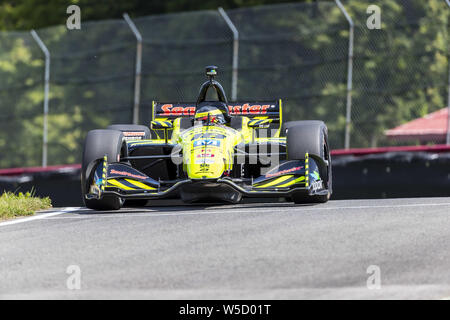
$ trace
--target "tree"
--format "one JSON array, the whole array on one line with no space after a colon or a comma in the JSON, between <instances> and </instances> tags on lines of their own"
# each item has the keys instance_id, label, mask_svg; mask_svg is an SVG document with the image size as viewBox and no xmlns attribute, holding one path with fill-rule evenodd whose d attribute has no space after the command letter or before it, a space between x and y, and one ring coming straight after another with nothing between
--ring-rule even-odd
<instances>
[{"instance_id":1,"label":"tree","mask_svg":"<svg viewBox=\"0 0 450 320\"><path fill-rule=\"evenodd\" d=\"M67 17L66 10L68 6L73 4L78 5L81 9L83 21L122 18L122 13L127 12L133 17L174 12L201 10L214 10L221 6L227 9L273 3L293 2L289 0L169 0L128 0L124 1L108 0L3 0L0 6L0 30L25 30L36 29L56 25L65 24ZM313 0L297 0L297 2L310 2Z\"/></svg>"}]
</instances>

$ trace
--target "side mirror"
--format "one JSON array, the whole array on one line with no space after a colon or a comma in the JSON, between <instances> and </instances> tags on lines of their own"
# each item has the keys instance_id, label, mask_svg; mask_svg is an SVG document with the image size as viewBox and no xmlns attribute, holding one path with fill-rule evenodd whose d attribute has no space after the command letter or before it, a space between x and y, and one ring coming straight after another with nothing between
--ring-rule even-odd
<instances>
[{"instance_id":1,"label":"side mirror","mask_svg":"<svg viewBox=\"0 0 450 320\"><path fill-rule=\"evenodd\" d=\"M156 130L165 130L172 129L173 127L173 125L171 121L165 120L166 121L158 120L153 120L151 123L151 129Z\"/></svg>"}]
</instances>

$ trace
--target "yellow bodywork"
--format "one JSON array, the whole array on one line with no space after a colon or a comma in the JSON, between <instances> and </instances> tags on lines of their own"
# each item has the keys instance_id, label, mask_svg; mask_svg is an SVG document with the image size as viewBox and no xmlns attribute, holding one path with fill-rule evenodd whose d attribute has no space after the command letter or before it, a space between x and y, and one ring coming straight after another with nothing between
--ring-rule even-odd
<instances>
[{"instance_id":1,"label":"yellow bodywork","mask_svg":"<svg viewBox=\"0 0 450 320\"><path fill-rule=\"evenodd\" d=\"M219 125L197 125L181 132L174 131L173 136L173 142L175 142L183 147L183 169L187 174L190 179L220 178L223 173L232 169L234 147L243 140L243 134L240 132L225 126Z\"/></svg>"},{"instance_id":2,"label":"yellow bodywork","mask_svg":"<svg viewBox=\"0 0 450 320\"><path fill-rule=\"evenodd\" d=\"M224 173L232 170L233 166L234 152L236 145L240 144L255 143L267 143L268 141L285 142L285 138L279 138L280 134L281 124L272 135L272 137L264 137L258 138L255 133L259 128L268 127L272 121L268 116L256 116L251 118L244 116L239 116L243 123L239 131L225 125L215 124L205 125L205 123L199 121L195 123L193 127L183 130L180 129L181 117L172 120L164 117L154 117L151 126L158 138L151 140L151 143L160 144L168 143L181 146L183 153L183 169L187 174L188 178L193 179L216 179L222 177ZM214 117L214 111L194 115L196 119L209 115ZM281 123L281 99L280 102L280 116L279 123ZM143 141L140 143L148 143L148 141Z\"/></svg>"},{"instance_id":3,"label":"yellow bodywork","mask_svg":"<svg viewBox=\"0 0 450 320\"><path fill-rule=\"evenodd\" d=\"M242 129L238 131L225 125L216 124L206 125L202 122L194 123L193 127L183 130L180 129L180 124L181 118L174 119L171 127L169 124L168 129L154 130L159 138L150 140L154 144L165 143L165 139L171 129L172 133L168 143L181 146L183 153L183 169L187 174L190 179L214 179L222 177L224 172L231 171L233 167L234 151L235 146L241 143L244 144L254 142L256 143L267 142L271 140L284 141L286 138L278 138L279 132L276 132L275 137L259 138L255 138L255 132L258 128L253 128L249 126L256 121L265 120L265 117L258 117L251 119L241 115L242 123ZM164 118L157 118L158 123L166 123L171 120ZM261 121L261 125L269 122ZM143 141L140 143L149 143Z\"/></svg>"}]
</instances>

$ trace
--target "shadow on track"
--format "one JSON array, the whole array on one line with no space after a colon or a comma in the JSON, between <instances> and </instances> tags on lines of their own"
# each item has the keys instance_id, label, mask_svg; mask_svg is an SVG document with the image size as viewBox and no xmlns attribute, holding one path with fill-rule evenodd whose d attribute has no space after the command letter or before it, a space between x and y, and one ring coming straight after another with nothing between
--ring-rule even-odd
<instances>
[{"instance_id":1,"label":"shadow on track","mask_svg":"<svg viewBox=\"0 0 450 320\"><path fill-rule=\"evenodd\" d=\"M289 207L309 207L319 205L314 203L296 204L292 202L278 201L278 199L270 201L268 199L264 201L247 201L252 199L245 200L237 204L220 203L196 203L188 204L176 199L172 199L166 200L154 200L150 201L144 206L125 206L119 210L111 210L99 211L83 208L78 211L71 212L72 214L87 215L96 215L120 213L120 214L133 213L142 213L146 212L150 213L179 212L185 211L187 212L194 211L209 210L232 209L248 209L255 208L253 209L273 207L274 209L282 207L284 208Z\"/></svg>"}]
</instances>

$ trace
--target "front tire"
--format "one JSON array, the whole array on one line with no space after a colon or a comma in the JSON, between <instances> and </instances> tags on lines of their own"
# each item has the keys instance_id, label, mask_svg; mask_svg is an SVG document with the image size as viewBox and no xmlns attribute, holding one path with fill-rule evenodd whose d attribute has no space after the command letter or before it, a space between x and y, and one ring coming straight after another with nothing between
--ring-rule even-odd
<instances>
[{"instance_id":1,"label":"front tire","mask_svg":"<svg viewBox=\"0 0 450 320\"><path fill-rule=\"evenodd\" d=\"M100 199L84 199L84 202L87 208L95 210L103 211L108 210L118 210L122 207L123 203L123 200L118 197L114 195L105 195Z\"/></svg>"},{"instance_id":2,"label":"front tire","mask_svg":"<svg viewBox=\"0 0 450 320\"><path fill-rule=\"evenodd\" d=\"M125 207L145 207L148 201L149 200L126 200L124 204Z\"/></svg>"},{"instance_id":3,"label":"front tire","mask_svg":"<svg viewBox=\"0 0 450 320\"><path fill-rule=\"evenodd\" d=\"M119 162L123 141L123 136L122 132L115 130L93 130L89 131L85 140L82 160L81 181L81 185L83 200L87 208L98 210L117 210L121 208L123 204L123 200L119 197L114 195L105 195L100 199L86 199L85 196L87 194L89 186L88 184L93 173L93 168L88 167L92 161L103 158L106 154L108 162Z\"/></svg>"},{"instance_id":4,"label":"front tire","mask_svg":"<svg viewBox=\"0 0 450 320\"><path fill-rule=\"evenodd\" d=\"M293 193L292 198L293 202L297 204L309 202L316 203L325 203L330 199L332 190L331 160L328 142L328 137L327 128L324 122L320 121L295 121L286 123L283 129L286 133L287 139L287 158L290 160L300 160L304 159L306 153L310 154L313 158L316 157L328 161L328 166L320 168L320 174L325 184L328 191L326 195L320 195L306 196L300 193Z\"/></svg>"}]
</instances>

